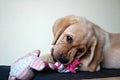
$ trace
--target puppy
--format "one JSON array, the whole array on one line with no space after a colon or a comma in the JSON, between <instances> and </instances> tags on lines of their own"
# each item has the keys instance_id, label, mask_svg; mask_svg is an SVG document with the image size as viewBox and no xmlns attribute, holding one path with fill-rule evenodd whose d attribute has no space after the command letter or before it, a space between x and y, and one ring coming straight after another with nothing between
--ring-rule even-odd
<instances>
[{"instance_id":1,"label":"puppy","mask_svg":"<svg viewBox=\"0 0 120 80\"><path fill-rule=\"evenodd\" d=\"M70 15L61 18L57 20L53 26L53 33L54 37L53 44L52 42L53 47L51 51L51 55L49 54L48 58L53 58L52 62L57 61L58 61L65 65L70 64L74 59L78 58L83 64L80 70L85 71L89 71L91 72L100 70L100 68L101 66L105 68L120 68L120 34L116 34L107 32L105 31L95 24L86 19L85 18L72 15Z\"/></svg>"}]
</instances>

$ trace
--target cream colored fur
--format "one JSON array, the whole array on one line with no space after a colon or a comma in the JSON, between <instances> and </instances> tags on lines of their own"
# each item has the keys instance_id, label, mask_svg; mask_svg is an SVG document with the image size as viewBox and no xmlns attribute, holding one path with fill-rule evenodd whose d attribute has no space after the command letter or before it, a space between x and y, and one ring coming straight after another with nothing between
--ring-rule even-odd
<instances>
[{"instance_id":1,"label":"cream colored fur","mask_svg":"<svg viewBox=\"0 0 120 80\"><path fill-rule=\"evenodd\" d=\"M54 39L52 44L53 44L52 52L46 56L44 56L45 61L50 62L54 62L53 57L58 61L61 54L65 56L65 57L68 61L69 62L65 64L70 64L75 58L79 58L83 65L80 69L80 70L85 71L89 71L91 72L100 70L101 67L108 68L120 68L120 34L110 33L105 31L97 25L86 19L85 18L72 15L68 15L70 16L66 16L57 20L56 21L53 27L53 31ZM73 38L73 42L72 43L68 43L66 40L66 36L69 35ZM78 48L81 48L85 50L79 54L76 53ZM52 57L51 55L52 53Z\"/></svg>"}]
</instances>

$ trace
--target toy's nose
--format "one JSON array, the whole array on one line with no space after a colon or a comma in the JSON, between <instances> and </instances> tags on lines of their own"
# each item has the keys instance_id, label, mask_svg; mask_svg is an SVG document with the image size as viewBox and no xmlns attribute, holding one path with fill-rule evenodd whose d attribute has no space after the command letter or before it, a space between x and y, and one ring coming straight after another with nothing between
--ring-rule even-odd
<instances>
[{"instance_id":1,"label":"toy's nose","mask_svg":"<svg viewBox=\"0 0 120 80\"><path fill-rule=\"evenodd\" d=\"M62 63L64 63L62 64L68 63L68 58L67 60L63 54L61 54L58 60Z\"/></svg>"}]
</instances>

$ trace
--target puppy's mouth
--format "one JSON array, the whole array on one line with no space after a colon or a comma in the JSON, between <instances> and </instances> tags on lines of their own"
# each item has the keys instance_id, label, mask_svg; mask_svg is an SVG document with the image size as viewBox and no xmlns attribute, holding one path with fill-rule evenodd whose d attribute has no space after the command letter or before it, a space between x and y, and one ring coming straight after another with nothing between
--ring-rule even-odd
<instances>
[{"instance_id":1,"label":"puppy's mouth","mask_svg":"<svg viewBox=\"0 0 120 80\"><path fill-rule=\"evenodd\" d=\"M55 62L59 61L61 63L65 65L68 64L69 60L65 58L63 54L60 55L58 59L55 57L53 53L54 53L54 49L52 47L51 51L51 55L54 61Z\"/></svg>"},{"instance_id":2,"label":"puppy's mouth","mask_svg":"<svg viewBox=\"0 0 120 80\"><path fill-rule=\"evenodd\" d=\"M55 62L59 61L61 63L65 65L67 65L71 63L72 61L71 62L72 59L69 60L62 54L61 53L57 59L54 55L54 49L52 47L51 51L51 55L54 61Z\"/></svg>"}]
</instances>

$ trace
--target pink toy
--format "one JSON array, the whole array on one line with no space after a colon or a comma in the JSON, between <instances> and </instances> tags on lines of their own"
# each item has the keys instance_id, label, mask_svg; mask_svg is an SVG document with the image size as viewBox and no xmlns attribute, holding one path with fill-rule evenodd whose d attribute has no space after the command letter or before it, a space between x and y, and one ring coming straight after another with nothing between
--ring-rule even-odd
<instances>
[{"instance_id":1,"label":"pink toy","mask_svg":"<svg viewBox=\"0 0 120 80\"><path fill-rule=\"evenodd\" d=\"M65 66L59 62L54 63L56 64L45 63L46 67L51 69L54 70L58 70L58 72L62 73L73 72L71 73L76 73L76 68L77 70L79 65L80 67L82 63L80 63L78 59L76 59L70 64Z\"/></svg>"},{"instance_id":2,"label":"pink toy","mask_svg":"<svg viewBox=\"0 0 120 80\"><path fill-rule=\"evenodd\" d=\"M27 55L20 58L16 61L15 62L11 67L10 75L8 79L9 80L14 80L18 79L23 80L30 80L34 75L33 71L31 70L34 69L38 71L40 71L44 69L45 65L43 61L39 58L40 52L41 51L37 50L33 52L28 54Z\"/></svg>"},{"instance_id":3,"label":"pink toy","mask_svg":"<svg viewBox=\"0 0 120 80\"><path fill-rule=\"evenodd\" d=\"M78 59L74 60L71 64L65 66L59 62L57 62L54 64L49 63L45 62L39 57L40 53L40 50L37 50L33 52L28 54L27 55L20 58L16 61L15 62L11 67L10 74L8 80L14 80L18 79L23 80L30 80L33 76L34 78L34 74L33 70L40 71L44 69L44 68L48 68L52 70L59 70L57 71L61 73L65 72L63 73L69 72L76 73L76 69L77 69L80 64L81 66L81 64Z\"/></svg>"}]
</instances>

